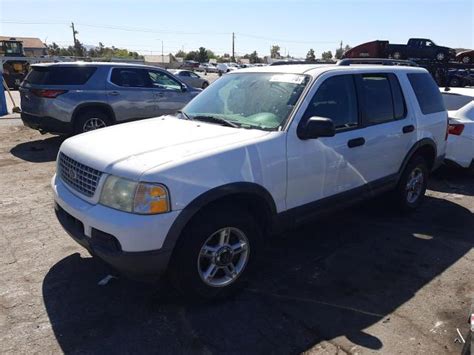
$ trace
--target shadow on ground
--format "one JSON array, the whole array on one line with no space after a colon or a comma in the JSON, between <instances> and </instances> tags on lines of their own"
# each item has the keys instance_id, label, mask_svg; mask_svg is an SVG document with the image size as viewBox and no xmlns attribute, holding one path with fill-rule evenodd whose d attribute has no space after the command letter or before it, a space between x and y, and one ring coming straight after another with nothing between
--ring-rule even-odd
<instances>
[{"instance_id":1,"label":"shadow on ground","mask_svg":"<svg viewBox=\"0 0 474 355\"><path fill-rule=\"evenodd\" d=\"M474 176L466 169L455 167L442 166L441 168L437 170L434 174L433 179L430 179L429 185L429 189L440 192L457 194L469 196L474 196Z\"/></svg>"},{"instance_id":2,"label":"shadow on ground","mask_svg":"<svg viewBox=\"0 0 474 355\"><path fill-rule=\"evenodd\" d=\"M324 220L316 220L302 228L287 233L269 243L258 273L243 292L226 301L202 306L189 305L182 301L164 281L158 285L141 284L121 278L101 287L96 283L111 271L107 266L91 258L81 258L79 254L68 256L52 267L44 279L43 288L44 302L58 342L64 352L97 353L111 352L130 353L152 352L169 353L298 353L324 340L344 335L354 343L372 350L383 349L384 342L363 330L375 322L388 321L386 316L410 299L417 292L457 261L473 247L470 233L474 228L474 219L470 211L444 199L428 198L423 209L409 217L401 217L386 209L387 204L380 200L340 212Z\"/></svg>"},{"instance_id":3,"label":"shadow on ground","mask_svg":"<svg viewBox=\"0 0 474 355\"><path fill-rule=\"evenodd\" d=\"M62 143L67 137L59 136L53 136L55 137L44 138L46 139L32 141L18 144L10 150L10 153L16 157L29 162L39 163L48 162L56 160L57 155L59 148Z\"/></svg>"}]
</instances>

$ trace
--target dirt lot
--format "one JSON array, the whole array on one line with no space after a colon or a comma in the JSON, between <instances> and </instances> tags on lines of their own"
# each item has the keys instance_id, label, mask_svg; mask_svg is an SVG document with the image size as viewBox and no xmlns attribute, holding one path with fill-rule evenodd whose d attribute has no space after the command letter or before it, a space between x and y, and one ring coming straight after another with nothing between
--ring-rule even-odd
<instances>
[{"instance_id":1,"label":"dirt lot","mask_svg":"<svg viewBox=\"0 0 474 355\"><path fill-rule=\"evenodd\" d=\"M457 341L457 327L465 337L468 331L467 317L474 295L474 217L474 181L461 173L447 170L433 177L426 203L420 211L408 218L394 214L383 198L352 208L288 233L269 243L260 271L243 292L228 301L202 306L188 306L163 281L156 285L143 284L119 278L102 287L97 282L113 271L99 261L94 260L68 237L54 218L50 180L54 170L54 159L62 139L37 133L21 126L17 120L0 121L0 353L49 353L53 352L94 353L112 352L121 353L297 353L305 351L316 354L381 352L386 354L441 353L459 354L463 346Z\"/></svg>"}]
</instances>

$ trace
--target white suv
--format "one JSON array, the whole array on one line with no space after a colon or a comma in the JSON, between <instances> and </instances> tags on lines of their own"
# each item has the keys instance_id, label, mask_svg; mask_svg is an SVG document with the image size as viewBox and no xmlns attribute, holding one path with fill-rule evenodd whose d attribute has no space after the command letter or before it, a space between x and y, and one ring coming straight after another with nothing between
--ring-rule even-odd
<instances>
[{"instance_id":1,"label":"white suv","mask_svg":"<svg viewBox=\"0 0 474 355\"><path fill-rule=\"evenodd\" d=\"M57 172L52 181L57 216L68 233L91 253L128 275L154 277L168 270L174 284L186 294L209 298L226 295L240 286L253 267L264 240L283 228L305 221L321 212L389 190L400 207L406 211L414 210L423 199L429 174L443 159L447 134L447 116L439 90L425 69L377 65L290 65L242 69L222 77L190 102L177 116L167 116L115 126L70 138L62 144L58 157Z\"/></svg>"}]
</instances>

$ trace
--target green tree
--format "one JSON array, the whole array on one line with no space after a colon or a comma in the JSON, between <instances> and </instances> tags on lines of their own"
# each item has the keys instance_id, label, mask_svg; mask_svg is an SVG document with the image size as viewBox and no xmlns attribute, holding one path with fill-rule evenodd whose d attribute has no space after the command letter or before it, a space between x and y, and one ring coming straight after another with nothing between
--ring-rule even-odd
<instances>
[{"instance_id":1,"label":"green tree","mask_svg":"<svg viewBox=\"0 0 474 355\"><path fill-rule=\"evenodd\" d=\"M199 57L199 53L196 51L191 51L187 53L185 57L185 60L192 60L197 61Z\"/></svg>"},{"instance_id":2,"label":"green tree","mask_svg":"<svg viewBox=\"0 0 474 355\"><path fill-rule=\"evenodd\" d=\"M258 57L258 55L257 51L253 51L249 56L249 58L248 58L251 64L260 63L262 62L262 59Z\"/></svg>"},{"instance_id":3,"label":"green tree","mask_svg":"<svg viewBox=\"0 0 474 355\"><path fill-rule=\"evenodd\" d=\"M208 59L216 59L217 57L216 55L212 50L206 49L206 52Z\"/></svg>"},{"instance_id":4,"label":"green tree","mask_svg":"<svg viewBox=\"0 0 474 355\"><path fill-rule=\"evenodd\" d=\"M179 57L182 58L186 57L186 52L182 51L184 50L179 50L175 55L175 57Z\"/></svg>"},{"instance_id":5,"label":"green tree","mask_svg":"<svg viewBox=\"0 0 474 355\"><path fill-rule=\"evenodd\" d=\"M207 51L204 47L200 47L198 53L198 60L200 63L207 62L208 62L209 58L208 57Z\"/></svg>"},{"instance_id":6,"label":"green tree","mask_svg":"<svg viewBox=\"0 0 474 355\"><path fill-rule=\"evenodd\" d=\"M271 57L272 58L278 59L281 58L280 51L280 46L278 45L273 45L271 48L271 53L270 51Z\"/></svg>"},{"instance_id":7,"label":"green tree","mask_svg":"<svg viewBox=\"0 0 474 355\"><path fill-rule=\"evenodd\" d=\"M314 62L316 59L315 53L313 49L311 48L307 53L306 57L306 61L309 62Z\"/></svg>"},{"instance_id":8,"label":"green tree","mask_svg":"<svg viewBox=\"0 0 474 355\"><path fill-rule=\"evenodd\" d=\"M346 45L343 49L342 45L340 48L336 49L335 54L335 58L337 59L341 59L343 55L346 51L350 50L352 48L348 45Z\"/></svg>"},{"instance_id":9,"label":"green tree","mask_svg":"<svg viewBox=\"0 0 474 355\"><path fill-rule=\"evenodd\" d=\"M333 57L333 55L331 51L326 51L328 52L323 52L321 56L322 59L326 61L328 61L332 59Z\"/></svg>"},{"instance_id":10,"label":"green tree","mask_svg":"<svg viewBox=\"0 0 474 355\"><path fill-rule=\"evenodd\" d=\"M54 56L58 56L60 52L60 48L55 42L51 42L53 43L47 46L47 51L49 55Z\"/></svg>"}]
</instances>

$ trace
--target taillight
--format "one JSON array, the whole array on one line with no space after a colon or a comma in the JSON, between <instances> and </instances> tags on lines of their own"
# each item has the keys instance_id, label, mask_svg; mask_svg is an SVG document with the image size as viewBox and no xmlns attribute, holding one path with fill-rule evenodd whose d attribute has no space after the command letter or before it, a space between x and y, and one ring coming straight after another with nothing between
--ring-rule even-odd
<instances>
[{"instance_id":1,"label":"taillight","mask_svg":"<svg viewBox=\"0 0 474 355\"><path fill-rule=\"evenodd\" d=\"M454 135L461 135L464 129L464 124L449 124L448 131L449 134Z\"/></svg>"},{"instance_id":2,"label":"taillight","mask_svg":"<svg viewBox=\"0 0 474 355\"><path fill-rule=\"evenodd\" d=\"M34 94L34 95L45 98L55 98L58 96L67 92L67 90L61 90L41 89L34 89L30 91Z\"/></svg>"}]
</instances>

